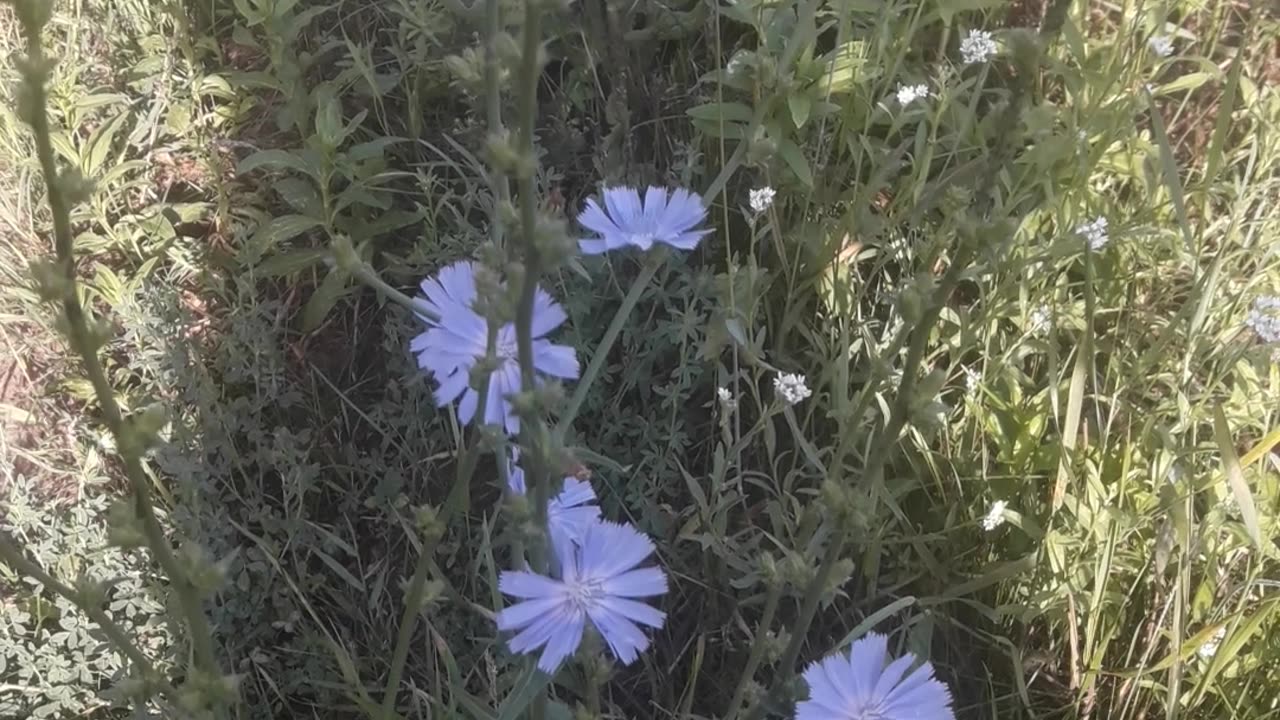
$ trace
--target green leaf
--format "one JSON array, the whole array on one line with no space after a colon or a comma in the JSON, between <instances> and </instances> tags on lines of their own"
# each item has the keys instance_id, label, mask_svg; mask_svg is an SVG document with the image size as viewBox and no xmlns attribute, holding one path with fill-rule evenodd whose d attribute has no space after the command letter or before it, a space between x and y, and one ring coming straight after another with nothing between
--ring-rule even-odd
<instances>
[{"instance_id":1,"label":"green leaf","mask_svg":"<svg viewBox=\"0 0 1280 720\"><path fill-rule=\"evenodd\" d=\"M341 270L334 270L327 275L325 279L315 290L304 309L302 322L304 332L310 332L318 327L336 304L345 294L349 286L350 276Z\"/></svg>"},{"instance_id":2,"label":"green leaf","mask_svg":"<svg viewBox=\"0 0 1280 720\"><path fill-rule=\"evenodd\" d=\"M786 164L801 182L809 188L813 187L813 176L808 162L799 146L789 139L784 139L779 146L779 151Z\"/></svg>"},{"instance_id":3,"label":"green leaf","mask_svg":"<svg viewBox=\"0 0 1280 720\"><path fill-rule=\"evenodd\" d=\"M260 227L255 233L248 246L247 251L250 262L254 262L268 251L273 249L280 243L293 238L309 230L321 225L320 221L313 218L301 215L292 214L274 218L268 223Z\"/></svg>"},{"instance_id":4,"label":"green leaf","mask_svg":"<svg viewBox=\"0 0 1280 720\"><path fill-rule=\"evenodd\" d=\"M685 113L695 120L714 121L734 121L748 123L753 119L753 110L745 104L730 102L728 103L711 103L689 108Z\"/></svg>"},{"instance_id":5,"label":"green leaf","mask_svg":"<svg viewBox=\"0 0 1280 720\"><path fill-rule=\"evenodd\" d=\"M82 169L86 177L94 177L103 166L112 147L116 135L130 115L126 112L122 112L101 125L90 137L84 148Z\"/></svg>"},{"instance_id":6,"label":"green leaf","mask_svg":"<svg viewBox=\"0 0 1280 720\"><path fill-rule=\"evenodd\" d=\"M510 693L500 708L498 720L514 720L520 716L535 698L551 681L551 676L538 670L531 664L528 668L516 682L515 687Z\"/></svg>"},{"instance_id":7,"label":"green leaf","mask_svg":"<svg viewBox=\"0 0 1280 720\"><path fill-rule=\"evenodd\" d=\"M809 95L802 93L793 93L788 98L788 103L791 113L792 119L797 129L803 128L809 118L812 105L812 100Z\"/></svg>"},{"instance_id":8,"label":"green leaf","mask_svg":"<svg viewBox=\"0 0 1280 720\"><path fill-rule=\"evenodd\" d=\"M1161 95L1173 94L1178 92L1194 90L1212 80L1220 79L1221 72L1192 72L1181 76L1166 84L1157 87L1156 92Z\"/></svg>"},{"instance_id":9,"label":"green leaf","mask_svg":"<svg viewBox=\"0 0 1280 720\"><path fill-rule=\"evenodd\" d=\"M1235 450L1230 429L1221 406L1214 406L1214 425L1215 437L1222 460L1226 476L1247 531L1255 546L1263 550L1262 542L1256 507L1253 496L1245 479Z\"/></svg>"},{"instance_id":10,"label":"green leaf","mask_svg":"<svg viewBox=\"0 0 1280 720\"><path fill-rule=\"evenodd\" d=\"M240 162L237 167L237 173L246 174L262 167L273 169L292 169L309 175L313 174L309 164L298 154L282 150L274 149L260 151L250 155Z\"/></svg>"},{"instance_id":11,"label":"green leaf","mask_svg":"<svg viewBox=\"0 0 1280 720\"><path fill-rule=\"evenodd\" d=\"M269 277L276 277L290 275L305 269L323 260L330 252L326 249L307 249L276 254L260 263L254 268L257 274Z\"/></svg>"}]
</instances>

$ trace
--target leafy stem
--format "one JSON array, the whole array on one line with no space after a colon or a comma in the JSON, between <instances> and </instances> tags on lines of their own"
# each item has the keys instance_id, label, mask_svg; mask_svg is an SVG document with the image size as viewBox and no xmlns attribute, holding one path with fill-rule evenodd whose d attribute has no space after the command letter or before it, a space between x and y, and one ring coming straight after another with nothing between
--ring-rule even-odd
<instances>
[{"instance_id":1,"label":"leafy stem","mask_svg":"<svg viewBox=\"0 0 1280 720\"><path fill-rule=\"evenodd\" d=\"M60 298L70 346L80 357L99 404L104 421L116 442L132 492L134 509L147 543L171 583L188 626L195 666L209 677L221 677L211 630L202 607L200 595L189 574L179 562L155 512L150 483L142 462L144 444L141 430L127 423L97 353L99 344L95 332L91 330L78 292L67 189L79 180L76 176L60 174L56 164L48 118L45 82L51 64L44 54L40 39L41 29L47 17L41 17L43 3L25 3L18 11L27 39L27 55L24 73L24 115L32 129L38 158L45 181L54 230L57 280L56 295ZM225 710L219 706L216 712L222 716Z\"/></svg>"}]
</instances>

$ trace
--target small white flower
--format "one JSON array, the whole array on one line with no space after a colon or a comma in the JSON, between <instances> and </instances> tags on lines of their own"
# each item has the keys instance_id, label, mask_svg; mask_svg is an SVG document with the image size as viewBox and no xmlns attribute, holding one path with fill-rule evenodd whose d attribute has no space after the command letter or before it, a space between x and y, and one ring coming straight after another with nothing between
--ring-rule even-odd
<instances>
[{"instance_id":1,"label":"small white flower","mask_svg":"<svg viewBox=\"0 0 1280 720\"><path fill-rule=\"evenodd\" d=\"M965 384L966 392L970 394L975 392L981 379L980 373L973 369L967 367L963 369L965 377Z\"/></svg>"},{"instance_id":2,"label":"small white flower","mask_svg":"<svg viewBox=\"0 0 1280 720\"><path fill-rule=\"evenodd\" d=\"M811 396L811 391L807 386L805 377L799 374L789 373L781 373L774 377L773 383L775 391L788 405L794 405Z\"/></svg>"},{"instance_id":3,"label":"small white flower","mask_svg":"<svg viewBox=\"0 0 1280 720\"><path fill-rule=\"evenodd\" d=\"M1106 218L1100 216L1092 221L1076 226L1075 233L1085 238L1090 249L1094 251L1098 251L1105 247L1109 242L1108 229L1108 222Z\"/></svg>"},{"instance_id":4,"label":"small white flower","mask_svg":"<svg viewBox=\"0 0 1280 720\"><path fill-rule=\"evenodd\" d=\"M1033 311L1030 317L1030 333L1040 335L1045 333L1049 330L1051 322L1051 315L1048 307L1042 304Z\"/></svg>"},{"instance_id":5,"label":"small white flower","mask_svg":"<svg viewBox=\"0 0 1280 720\"><path fill-rule=\"evenodd\" d=\"M773 202L776 192L772 187L764 186L749 191L749 204L752 211L758 214L762 213L770 207Z\"/></svg>"},{"instance_id":6,"label":"small white flower","mask_svg":"<svg viewBox=\"0 0 1280 720\"><path fill-rule=\"evenodd\" d=\"M984 62L997 54L998 49L990 32L974 29L962 40L960 47L963 63L970 64Z\"/></svg>"},{"instance_id":7,"label":"small white flower","mask_svg":"<svg viewBox=\"0 0 1280 720\"><path fill-rule=\"evenodd\" d=\"M718 400L724 409L731 412L737 408L737 401L727 387L719 387L716 392Z\"/></svg>"},{"instance_id":8,"label":"small white flower","mask_svg":"<svg viewBox=\"0 0 1280 720\"><path fill-rule=\"evenodd\" d=\"M1159 57L1164 58L1169 56L1173 53L1174 49L1173 43L1170 37L1162 35L1154 35L1149 39L1148 43L1153 53Z\"/></svg>"},{"instance_id":9,"label":"small white flower","mask_svg":"<svg viewBox=\"0 0 1280 720\"><path fill-rule=\"evenodd\" d=\"M981 525L984 530L989 532L994 530L1005 522L1004 512L1007 508L1007 502L1002 500L996 500L990 507L987 513L981 520Z\"/></svg>"},{"instance_id":10,"label":"small white flower","mask_svg":"<svg viewBox=\"0 0 1280 720\"><path fill-rule=\"evenodd\" d=\"M918 99L928 98L931 94L927 85L922 84L916 85L899 85L896 94L897 102L904 107Z\"/></svg>"},{"instance_id":11,"label":"small white flower","mask_svg":"<svg viewBox=\"0 0 1280 720\"><path fill-rule=\"evenodd\" d=\"M1218 650L1221 643L1225 636L1225 627L1220 627L1215 631L1211 637L1207 640L1198 648L1197 653L1202 659L1208 660L1212 658Z\"/></svg>"},{"instance_id":12,"label":"small white flower","mask_svg":"<svg viewBox=\"0 0 1280 720\"><path fill-rule=\"evenodd\" d=\"M1077 138L1079 142L1083 143L1087 143L1088 139L1088 135L1087 130L1081 129L1077 131Z\"/></svg>"},{"instance_id":13,"label":"small white flower","mask_svg":"<svg viewBox=\"0 0 1280 720\"><path fill-rule=\"evenodd\" d=\"M1246 325L1255 332L1264 343L1280 343L1280 296L1263 296L1255 299L1252 307L1245 319Z\"/></svg>"}]
</instances>

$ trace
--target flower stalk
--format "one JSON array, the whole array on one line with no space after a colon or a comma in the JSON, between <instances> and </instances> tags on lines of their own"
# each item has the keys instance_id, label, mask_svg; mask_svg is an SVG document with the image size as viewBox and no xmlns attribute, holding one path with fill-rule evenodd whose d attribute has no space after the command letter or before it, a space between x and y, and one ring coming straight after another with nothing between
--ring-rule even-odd
<instances>
[{"instance_id":1,"label":"flower stalk","mask_svg":"<svg viewBox=\"0 0 1280 720\"><path fill-rule=\"evenodd\" d=\"M47 3L29 1L18 3L18 14L27 38L27 49L20 111L32 129L38 159L45 181L54 230L56 270L49 278L57 283L47 295L60 299L69 344L80 358L99 404L103 421L115 440L132 494L134 512L141 525L145 541L170 582L187 626L195 670L207 677L221 677L211 629L203 609L200 593L192 581L192 575L179 561L156 515L149 479L143 467L142 455L155 432L147 432L126 420L97 353L102 334L91 329L78 292L70 213L72 196L84 188L81 180L73 173L61 174L57 168L47 113L47 97L45 83L53 62L44 54L40 36L49 11ZM215 703L214 714L219 717L225 716L225 708Z\"/></svg>"}]
</instances>

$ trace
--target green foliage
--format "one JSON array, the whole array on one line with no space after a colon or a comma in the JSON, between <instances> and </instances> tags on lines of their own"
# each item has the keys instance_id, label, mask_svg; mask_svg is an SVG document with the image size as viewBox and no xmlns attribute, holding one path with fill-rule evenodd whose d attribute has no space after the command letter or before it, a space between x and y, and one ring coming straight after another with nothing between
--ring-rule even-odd
<instances>
[{"instance_id":1,"label":"green foliage","mask_svg":"<svg viewBox=\"0 0 1280 720\"><path fill-rule=\"evenodd\" d=\"M67 717L89 714L125 700L111 690L130 667L122 652L105 641L101 629L67 599L57 595L32 580L21 579L5 568L0 571L0 578L8 588L0 613L0 675L7 689L0 696L0 717ZM20 480L9 488L4 514L5 529L23 542L31 557L66 580L91 580L109 584L104 609L137 640L139 646L159 661L167 662L175 641L166 619L163 592L145 564L132 554L108 545L107 509L111 498L91 485L73 504L50 503L29 480Z\"/></svg>"},{"instance_id":2,"label":"green foliage","mask_svg":"<svg viewBox=\"0 0 1280 720\"><path fill-rule=\"evenodd\" d=\"M713 236L696 252L668 260L641 293L566 439L591 476L606 513L651 533L672 581L667 623L642 661L613 672L603 704L615 716L727 717L731 701L785 715L785 660L810 582L826 571L799 657L805 664L875 628L936 665L965 717L1265 717L1278 676L1275 601L1280 369L1240 321L1253 296L1278 294L1279 101L1266 51L1276 20L1222 6L1071 10L1043 58L1034 32L1004 25L1002 2L800 2L589 3L554 16L538 93L539 199L571 216L604 182L714 187ZM454 513L435 547L398 700L403 717L490 717L541 692L492 626L497 577L517 545L490 456L483 455L470 487L451 493L468 447L492 445L439 408L405 348L421 326L411 313L364 289L329 249L339 237L395 288L408 288L443 264L480 253L496 224L518 227L489 178L495 166L513 175L528 159L487 135L483 3L394 0L363 4L237 0L186 13L175 4L120 3L54 24L53 143L60 160L95 183L72 213L85 302L113 322L102 358L123 407L166 406L169 421L148 461L169 527L217 561L227 581L205 601L224 671L239 673L240 717L370 716L390 672L408 584L423 547L415 512L424 504ZM61 578L116 578L108 609L175 683L186 651L156 567L107 544L104 516L119 487L91 485L70 509L44 503L33 479L8 464L3 521L36 561ZM0 592L0 685L0 716L69 715L108 706L127 664L66 599L5 574ZM571 317L560 337L589 361L643 261L626 254L577 259L544 282ZM17 117L0 108L5 217L24 239L48 233L29 140ZM5 325L24 319L19 335L47 337L56 321L22 271L39 243L5 238ZM98 407L75 364L59 356L44 391L97 421ZM990 64L958 65L957 39L971 27L997 28L1002 54ZM501 98L514 97L520 3L501 3L509 43L498 46ZM585 683L575 666L556 677L545 718L586 710ZM770 386L778 371L806 374L813 397L785 409ZM1099 216L1110 219L1110 244L1092 253L1074 228ZM1145 39L1175 31L1176 57L1153 58ZM768 185L779 191L768 211L750 211L747 192ZM896 88L922 82L932 96L902 107ZM75 442L65 450L79 468L101 451ZM1008 503L990 531L981 524L996 501Z\"/></svg>"}]
</instances>

